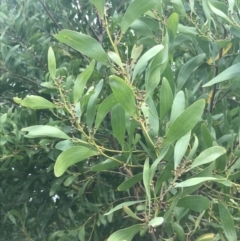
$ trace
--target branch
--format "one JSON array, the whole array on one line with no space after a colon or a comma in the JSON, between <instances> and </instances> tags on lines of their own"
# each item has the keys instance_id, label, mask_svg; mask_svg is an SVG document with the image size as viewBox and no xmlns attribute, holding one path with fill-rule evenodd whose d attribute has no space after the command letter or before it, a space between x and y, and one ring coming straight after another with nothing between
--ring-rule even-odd
<instances>
[{"instance_id":1,"label":"branch","mask_svg":"<svg viewBox=\"0 0 240 241\"><path fill-rule=\"evenodd\" d=\"M48 15L59 29L61 30L62 28L56 21L49 11L48 10L45 5L42 1L43 0L39 0L40 3L44 9L47 13Z\"/></svg>"}]
</instances>

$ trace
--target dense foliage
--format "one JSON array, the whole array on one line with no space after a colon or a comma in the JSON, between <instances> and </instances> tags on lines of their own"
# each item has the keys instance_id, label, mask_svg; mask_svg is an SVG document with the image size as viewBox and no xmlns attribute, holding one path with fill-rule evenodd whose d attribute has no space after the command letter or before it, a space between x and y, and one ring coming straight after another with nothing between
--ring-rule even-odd
<instances>
[{"instance_id":1,"label":"dense foliage","mask_svg":"<svg viewBox=\"0 0 240 241\"><path fill-rule=\"evenodd\" d=\"M240 104L240 55L239 51L240 25L240 0L162 0L108 0L35 0L2 0L0 4L0 225L0 240L33 240L128 241L189 240L204 241L225 240L236 241L240 234L239 184L240 170Z\"/></svg>"}]
</instances>

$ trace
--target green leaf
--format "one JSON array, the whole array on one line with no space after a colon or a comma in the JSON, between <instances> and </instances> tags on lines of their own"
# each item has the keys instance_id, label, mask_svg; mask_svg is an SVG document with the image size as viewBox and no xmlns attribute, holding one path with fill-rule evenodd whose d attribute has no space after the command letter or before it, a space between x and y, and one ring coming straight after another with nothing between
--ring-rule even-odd
<instances>
[{"instance_id":1,"label":"green leaf","mask_svg":"<svg viewBox=\"0 0 240 241\"><path fill-rule=\"evenodd\" d=\"M34 125L36 126L25 127L27 128L22 128L21 131L26 131L29 133L25 135L24 136L28 138L45 137L51 137L63 139L69 139L71 138L62 131L59 128L51 126L43 125Z\"/></svg>"},{"instance_id":2,"label":"green leaf","mask_svg":"<svg viewBox=\"0 0 240 241\"><path fill-rule=\"evenodd\" d=\"M175 145L174 150L174 167L175 171L176 169L179 165L180 164L182 159L183 159L184 155L187 150L189 143L191 135L191 131L189 131L189 132L178 140Z\"/></svg>"},{"instance_id":3,"label":"green leaf","mask_svg":"<svg viewBox=\"0 0 240 241\"><path fill-rule=\"evenodd\" d=\"M195 240L197 241L214 241L215 239L215 234L211 233L206 234L202 235Z\"/></svg>"},{"instance_id":4,"label":"green leaf","mask_svg":"<svg viewBox=\"0 0 240 241\"><path fill-rule=\"evenodd\" d=\"M203 123L201 126L201 130L203 138L204 141L207 147L211 147L213 142L213 139L210 132L205 124Z\"/></svg>"},{"instance_id":5,"label":"green leaf","mask_svg":"<svg viewBox=\"0 0 240 241\"><path fill-rule=\"evenodd\" d=\"M107 52L109 53L107 53L110 59L121 68L123 67L122 62L120 58L115 52L109 51Z\"/></svg>"},{"instance_id":6,"label":"green leaf","mask_svg":"<svg viewBox=\"0 0 240 241\"><path fill-rule=\"evenodd\" d=\"M213 13L227 21L228 23L233 24L233 22L229 19L227 15L219 9L217 7L214 3L213 1L208 1L208 4Z\"/></svg>"},{"instance_id":7,"label":"green leaf","mask_svg":"<svg viewBox=\"0 0 240 241\"><path fill-rule=\"evenodd\" d=\"M122 23L121 26L121 30L122 34L124 34L130 26L136 19L149 10L154 7L154 5L158 2L155 0L147 0L149 1L141 0L136 0L132 2L127 9L123 17Z\"/></svg>"},{"instance_id":8,"label":"green leaf","mask_svg":"<svg viewBox=\"0 0 240 241\"><path fill-rule=\"evenodd\" d=\"M74 181L77 177L77 175L72 175L68 177L64 182L64 186L70 186Z\"/></svg>"},{"instance_id":9,"label":"green leaf","mask_svg":"<svg viewBox=\"0 0 240 241\"><path fill-rule=\"evenodd\" d=\"M185 16L186 14L186 12L183 4L181 0L171 0L172 5L173 3L174 12L178 13L180 16Z\"/></svg>"},{"instance_id":10,"label":"green leaf","mask_svg":"<svg viewBox=\"0 0 240 241\"><path fill-rule=\"evenodd\" d=\"M172 13L168 19L167 24L167 28L169 39L169 48L171 49L173 46L176 34L177 34L178 25L179 21L179 18L177 13Z\"/></svg>"},{"instance_id":11,"label":"green leaf","mask_svg":"<svg viewBox=\"0 0 240 241\"><path fill-rule=\"evenodd\" d=\"M118 156L114 156L115 159L119 160L119 162L109 159L107 159L104 161L102 161L96 165L91 168L92 171L96 172L100 172L100 171L112 169L119 166L120 164L121 166L121 162L123 158L124 157Z\"/></svg>"},{"instance_id":12,"label":"green leaf","mask_svg":"<svg viewBox=\"0 0 240 241\"><path fill-rule=\"evenodd\" d=\"M224 204L219 201L218 204L219 211L221 223L223 229L226 236L228 240L235 241L237 241L237 237L233 219L228 209Z\"/></svg>"},{"instance_id":13,"label":"green leaf","mask_svg":"<svg viewBox=\"0 0 240 241\"><path fill-rule=\"evenodd\" d=\"M106 213L103 215L109 215L118 210L122 209L123 206L129 206L134 205L139 203L143 203L146 201L144 200L140 200L136 201L131 201L122 203L116 206Z\"/></svg>"},{"instance_id":14,"label":"green leaf","mask_svg":"<svg viewBox=\"0 0 240 241\"><path fill-rule=\"evenodd\" d=\"M75 81L74 86L73 94L74 100L74 104L76 104L82 96L83 92L87 82L91 76L93 72L95 65L95 60L92 60L88 67L81 73L78 75Z\"/></svg>"},{"instance_id":15,"label":"green leaf","mask_svg":"<svg viewBox=\"0 0 240 241\"><path fill-rule=\"evenodd\" d=\"M143 220L139 218L136 214L134 214L130 208L126 206L121 207L123 208L124 212L130 216L131 217L140 221L144 221Z\"/></svg>"},{"instance_id":16,"label":"green leaf","mask_svg":"<svg viewBox=\"0 0 240 241\"><path fill-rule=\"evenodd\" d=\"M175 221L172 225L177 237L179 241L186 241L186 236L184 230L181 225L176 222Z\"/></svg>"},{"instance_id":17,"label":"green leaf","mask_svg":"<svg viewBox=\"0 0 240 241\"><path fill-rule=\"evenodd\" d=\"M143 172L143 182L146 192L149 202L151 198L150 180L151 182L150 177L150 171L149 162L149 158L146 158L144 165Z\"/></svg>"},{"instance_id":18,"label":"green leaf","mask_svg":"<svg viewBox=\"0 0 240 241\"><path fill-rule=\"evenodd\" d=\"M136 114L136 109L135 98L133 90L126 84L124 80L116 76L110 76L110 86L112 90L115 97L126 112L130 114L131 116L135 116Z\"/></svg>"},{"instance_id":19,"label":"green leaf","mask_svg":"<svg viewBox=\"0 0 240 241\"><path fill-rule=\"evenodd\" d=\"M55 194L56 194L57 191L63 182L65 178L64 175L63 177L55 179L51 186L50 190L49 195L52 196Z\"/></svg>"},{"instance_id":20,"label":"green leaf","mask_svg":"<svg viewBox=\"0 0 240 241\"><path fill-rule=\"evenodd\" d=\"M119 230L113 233L107 240L108 241L131 241L134 236L142 229L142 224L138 224L124 229Z\"/></svg>"},{"instance_id":21,"label":"green leaf","mask_svg":"<svg viewBox=\"0 0 240 241\"><path fill-rule=\"evenodd\" d=\"M165 143L169 143L174 142L174 141L179 139L190 131L197 123L200 119L204 109L205 105L205 101L203 100L199 100L190 106L179 116L176 119L170 127L167 133L166 137L164 141Z\"/></svg>"},{"instance_id":22,"label":"green leaf","mask_svg":"<svg viewBox=\"0 0 240 241\"><path fill-rule=\"evenodd\" d=\"M81 146L75 146L77 147L72 147L66 150L59 155L54 166L54 173L56 177L63 175L63 174L67 169L69 167L92 156L97 155L97 151L94 151L88 148Z\"/></svg>"},{"instance_id":23,"label":"green leaf","mask_svg":"<svg viewBox=\"0 0 240 241\"><path fill-rule=\"evenodd\" d=\"M132 187L137 183L143 179L143 173L139 173L135 175L126 180L121 184L118 187L118 191L125 191Z\"/></svg>"},{"instance_id":24,"label":"green leaf","mask_svg":"<svg viewBox=\"0 0 240 241\"><path fill-rule=\"evenodd\" d=\"M86 118L86 122L89 129L91 129L95 118L96 106L96 100L100 93L102 89L103 85L103 80L100 80L95 89L93 94L91 96L88 103L87 107Z\"/></svg>"},{"instance_id":25,"label":"green leaf","mask_svg":"<svg viewBox=\"0 0 240 241\"><path fill-rule=\"evenodd\" d=\"M195 138L194 143L188 156L186 159L187 160L191 160L192 158L195 154L197 150L199 143L197 136L194 134L194 140Z\"/></svg>"},{"instance_id":26,"label":"green leaf","mask_svg":"<svg viewBox=\"0 0 240 241\"><path fill-rule=\"evenodd\" d=\"M100 105L98 109L96 118L95 122L95 126L96 130L98 129L101 123L107 114L118 102L114 95L115 94L113 94L109 95L107 98L106 97Z\"/></svg>"},{"instance_id":27,"label":"green leaf","mask_svg":"<svg viewBox=\"0 0 240 241\"><path fill-rule=\"evenodd\" d=\"M149 224L148 222L149 227L155 227L159 226L164 222L164 218L162 217L156 217L151 220L150 220Z\"/></svg>"},{"instance_id":28,"label":"green leaf","mask_svg":"<svg viewBox=\"0 0 240 241\"><path fill-rule=\"evenodd\" d=\"M210 204L210 202L208 198L201 196L195 195L191 195L182 198L178 200L177 206L187 208L196 212L201 212L209 208Z\"/></svg>"},{"instance_id":29,"label":"green leaf","mask_svg":"<svg viewBox=\"0 0 240 241\"><path fill-rule=\"evenodd\" d=\"M177 182L175 186L176 188L178 187L182 187L180 188L192 186L208 181L217 181L226 180L224 179L220 179L222 180L212 177L197 177L195 178L191 178L185 181L178 183Z\"/></svg>"},{"instance_id":30,"label":"green leaf","mask_svg":"<svg viewBox=\"0 0 240 241\"><path fill-rule=\"evenodd\" d=\"M202 62L206 56L204 53L197 56L196 56L190 60L185 64L183 66L180 70L179 75L178 73L177 83L177 87L180 91L184 85L189 78L192 73L197 69Z\"/></svg>"},{"instance_id":31,"label":"green leaf","mask_svg":"<svg viewBox=\"0 0 240 241\"><path fill-rule=\"evenodd\" d=\"M52 47L50 46L48 50L48 70L52 79L55 80L56 76L56 61L54 53Z\"/></svg>"},{"instance_id":32,"label":"green leaf","mask_svg":"<svg viewBox=\"0 0 240 241\"><path fill-rule=\"evenodd\" d=\"M236 78L239 77L240 73L240 63L233 65L230 67L226 69L203 86L204 87L208 87L221 82L232 79L232 78Z\"/></svg>"},{"instance_id":33,"label":"green leaf","mask_svg":"<svg viewBox=\"0 0 240 241\"><path fill-rule=\"evenodd\" d=\"M91 0L91 1L95 6L98 11L99 14L102 20L104 18L104 14L105 0Z\"/></svg>"},{"instance_id":34,"label":"green leaf","mask_svg":"<svg viewBox=\"0 0 240 241\"><path fill-rule=\"evenodd\" d=\"M184 111L185 107L185 98L184 93L183 91L179 91L176 95L174 99L172 107L170 120L170 124L172 124L179 115Z\"/></svg>"},{"instance_id":35,"label":"green leaf","mask_svg":"<svg viewBox=\"0 0 240 241\"><path fill-rule=\"evenodd\" d=\"M148 50L147 52L143 54L135 66L132 76L132 82L138 74L140 75L144 70L144 69L146 66L148 61L161 51L164 47L164 46L160 44L161 45L157 45Z\"/></svg>"},{"instance_id":36,"label":"green leaf","mask_svg":"<svg viewBox=\"0 0 240 241\"><path fill-rule=\"evenodd\" d=\"M126 129L125 112L123 108L122 108L120 104L118 104L114 106L111 113L111 124L114 137L117 139L120 144L122 148L123 151L124 147L124 141Z\"/></svg>"},{"instance_id":37,"label":"green leaf","mask_svg":"<svg viewBox=\"0 0 240 241\"><path fill-rule=\"evenodd\" d=\"M167 79L164 77L163 79L161 88L160 93L160 119L163 120L163 119L171 108L171 107L173 103L173 95L171 87Z\"/></svg>"},{"instance_id":38,"label":"green leaf","mask_svg":"<svg viewBox=\"0 0 240 241\"><path fill-rule=\"evenodd\" d=\"M76 50L89 57L105 64L108 62L108 57L106 53L99 42L88 35L80 33L79 33L75 31L64 29L59 32L59 33L55 35L55 38L59 41L67 45Z\"/></svg>"},{"instance_id":39,"label":"green leaf","mask_svg":"<svg viewBox=\"0 0 240 241\"><path fill-rule=\"evenodd\" d=\"M30 95L26 97L23 100L18 98L13 98L14 101L22 106L32 109L50 109L55 108L55 105L51 102L40 96Z\"/></svg>"},{"instance_id":40,"label":"green leaf","mask_svg":"<svg viewBox=\"0 0 240 241\"><path fill-rule=\"evenodd\" d=\"M211 162L215 160L219 157L226 153L226 150L222 147L218 146L214 146L205 150L195 159L191 165L191 169L204 164Z\"/></svg>"}]
</instances>

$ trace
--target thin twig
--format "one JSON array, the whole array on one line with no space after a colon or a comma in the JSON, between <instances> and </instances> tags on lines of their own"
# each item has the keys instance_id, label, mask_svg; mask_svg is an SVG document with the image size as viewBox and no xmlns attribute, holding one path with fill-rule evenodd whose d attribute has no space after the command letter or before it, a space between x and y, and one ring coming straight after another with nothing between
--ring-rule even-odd
<instances>
[{"instance_id":1,"label":"thin twig","mask_svg":"<svg viewBox=\"0 0 240 241\"><path fill-rule=\"evenodd\" d=\"M40 3L44 9L47 13L48 15L59 29L61 30L62 28L56 21L54 18L48 10L45 5L43 1L41 0L39 0Z\"/></svg>"}]
</instances>

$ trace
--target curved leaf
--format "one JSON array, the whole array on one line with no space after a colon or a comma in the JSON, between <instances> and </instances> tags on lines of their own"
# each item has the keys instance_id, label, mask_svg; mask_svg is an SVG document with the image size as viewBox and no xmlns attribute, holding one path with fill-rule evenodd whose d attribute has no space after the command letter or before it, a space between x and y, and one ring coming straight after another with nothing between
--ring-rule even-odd
<instances>
[{"instance_id":1,"label":"curved leaf","mask_svg":"<svg viewBox=\"0 0 240 241\"><path fill-rule=\"evenodd\" d=\"M91 37L85 34L79 33L75 31L64 29L59 32L59 33L55 35L55 38L59 41L69 46L87 56L98 61L106 64L108 61L108 57L106 53L99 42Z\"/></svg>"},{"instance_id":2,"label":"curved leaf","mask_svg":"<svg viewBox=\"0 0 240 241\"><path fill-rule=\"evenodd\" d=\"M199 100L190 106L178 117L176 119L170 127L167 133L166 137L164 141L166 143L170 143L174 141L179 139L190 131L197 123L200 119L204 109L205 105L205 101L203 100Z\"/></svg>"},{"instance_id":3,"label":"curved leaf","mask_svg":"<svg viewBox=\"0 0 240 241\"><path fill-rule=\"evenodd\" d=\"M164 218L162 217L156 217L151 220L150 221L148 225L151 227L155 227L159 226L164 222Z\"/></svg>"},{"instance_id":4,"label":"curved leaf","mask_svg":"<svg viewBox=\"0 0 240 241\"><path fill-rule=\"evenodd\" d=\"M22 100L18 98L13 98L14 101L22 106L32 109L50 109L55 108L55 105L51 102L40 96L30 95L29 95Z\"/></svg>"},{"instance_id":5,"label":"curved leaf","mask_svg":"<svg viewBox=\"0 0 240 241\"><path fill-rule=\"evenodd\" d=\"M196 178L191 178L185 181L178 183L177 182L175 186L176 188L178 187L182 187L180 188L192 186L208 181L222 181L226 179L220 179L212 177L194 177Z\"/></svg>"},{"instance_id":6,"label":"curved leaf","mask_svg":"<svg viewBox=\"0 0 240 241\"><path fill-rule=\"evenodd\" d=\"M113 233L107 240L108 241L131 241L134 236L142 229L142 224L138 224L124 229L119 230Z\"/></svg>"},{"instance_id":7,"label":"curved leaf","mask_svg":"<svg viewBox=\"0 0 240 241\"><path fill-rule=\"evenodd\" d=\"M45 137L51 137L65 139L69 139L71 138L62 131L59 128L51 126L43 125L34 125L36 126L32 126L21 129L21 131L26 131L29 133L25 135L24 136L28 138Z\"/></svg>"},{"instance_id":8,"label":"curved leaf","mask_svg":"<svg viewBox=\"0 0 240 241\"><path fill-rule=\"evenodd\" d=\"M121 184L119 185L117 189L119 190L117 191L124 191L130 188L143 179L143 173L138 173L140 174L137 174L126 180Z\"/></svg>"},{"instance_id":9,"label":"curved leaf","mask_svg":"<svg viewBox=\"0 0 240 241\"><path fill-rule=\"evenodd\" d=\"M183 91L179 91L176 95L173 101L172 109L171 111L170 124L172 124L179 115L184 111L185 107L185 98L184 93Z\"/></svg>"},{"instance_id":10,"label":"curved leaf","mask_svg":"<svg viewBox=\"0 0 240 241\"><path fill-rule=\"evenodd\" d=\"M56 76L56 62L54 53L52 48L50 45L48 52L48 70L52 79L55 80Z\"/></svg>"},{"instance_id":11,"label":"curved leaf","mask_svg":"<svg viewBox=\"0 0 240 241\"><path fill-rule=\"evenodd\" d=\"M239 77L240 75L240 63L233 65L230 67L226 69L222 72L207 83L202 86L204 87L208 87L221 82L232 79L233 78Z\"/></svg>"},{"instance_id":12,"label":"curved leaf","mask_svg":"<svg viewBox=\"0 0 240 241\"><path fill-rule=\"evenodd\" d=\"M63 175L63 174L67 169L69 167L92 156L97 155L97 152L85 147L81 146L75 146L77 147L72 147L66 150L59 155L54 166L54 173L56 177Z\"/></svg>"},{"instance_id":13,"label":"curved leaf","mask_svg":"<svg viewBox=\"0 0 240 241\"><path fill-rule=\"evenodd\" d=\"M127 112L132 116L134 116L136 113L136 109L135 98L133 90L126 84L124 80L116 76L110 76L110 86L112 90L115 97L126 112Z\"/></svg>"},{"instance_id":14,"label":"curved leaf","mask_svg":"<svg viewBox=\"0 0 240 241\"><path fill-rule=\"evenodd\" d=\"M135 20L140 16L155 6L157 2L156 0L147 0L149 1L143 0L136 0L132 2L127 9L123 17L122 23L121 26L121 32L124 34L126 31L134 21Z\"/></svg>"},{"instance_id":15,"label":"curved leaf","mask_svg":"<svg viewBox=\"0 0 240 241\"><path fill-rule=\"evenodd\" d=\"M211 162L215 160L219 157L226 153L226 150L222 147L218 146L214 146L205 150L195 159L191 165L191 169L204 164Z\"/></svg>"}]
</instances>

